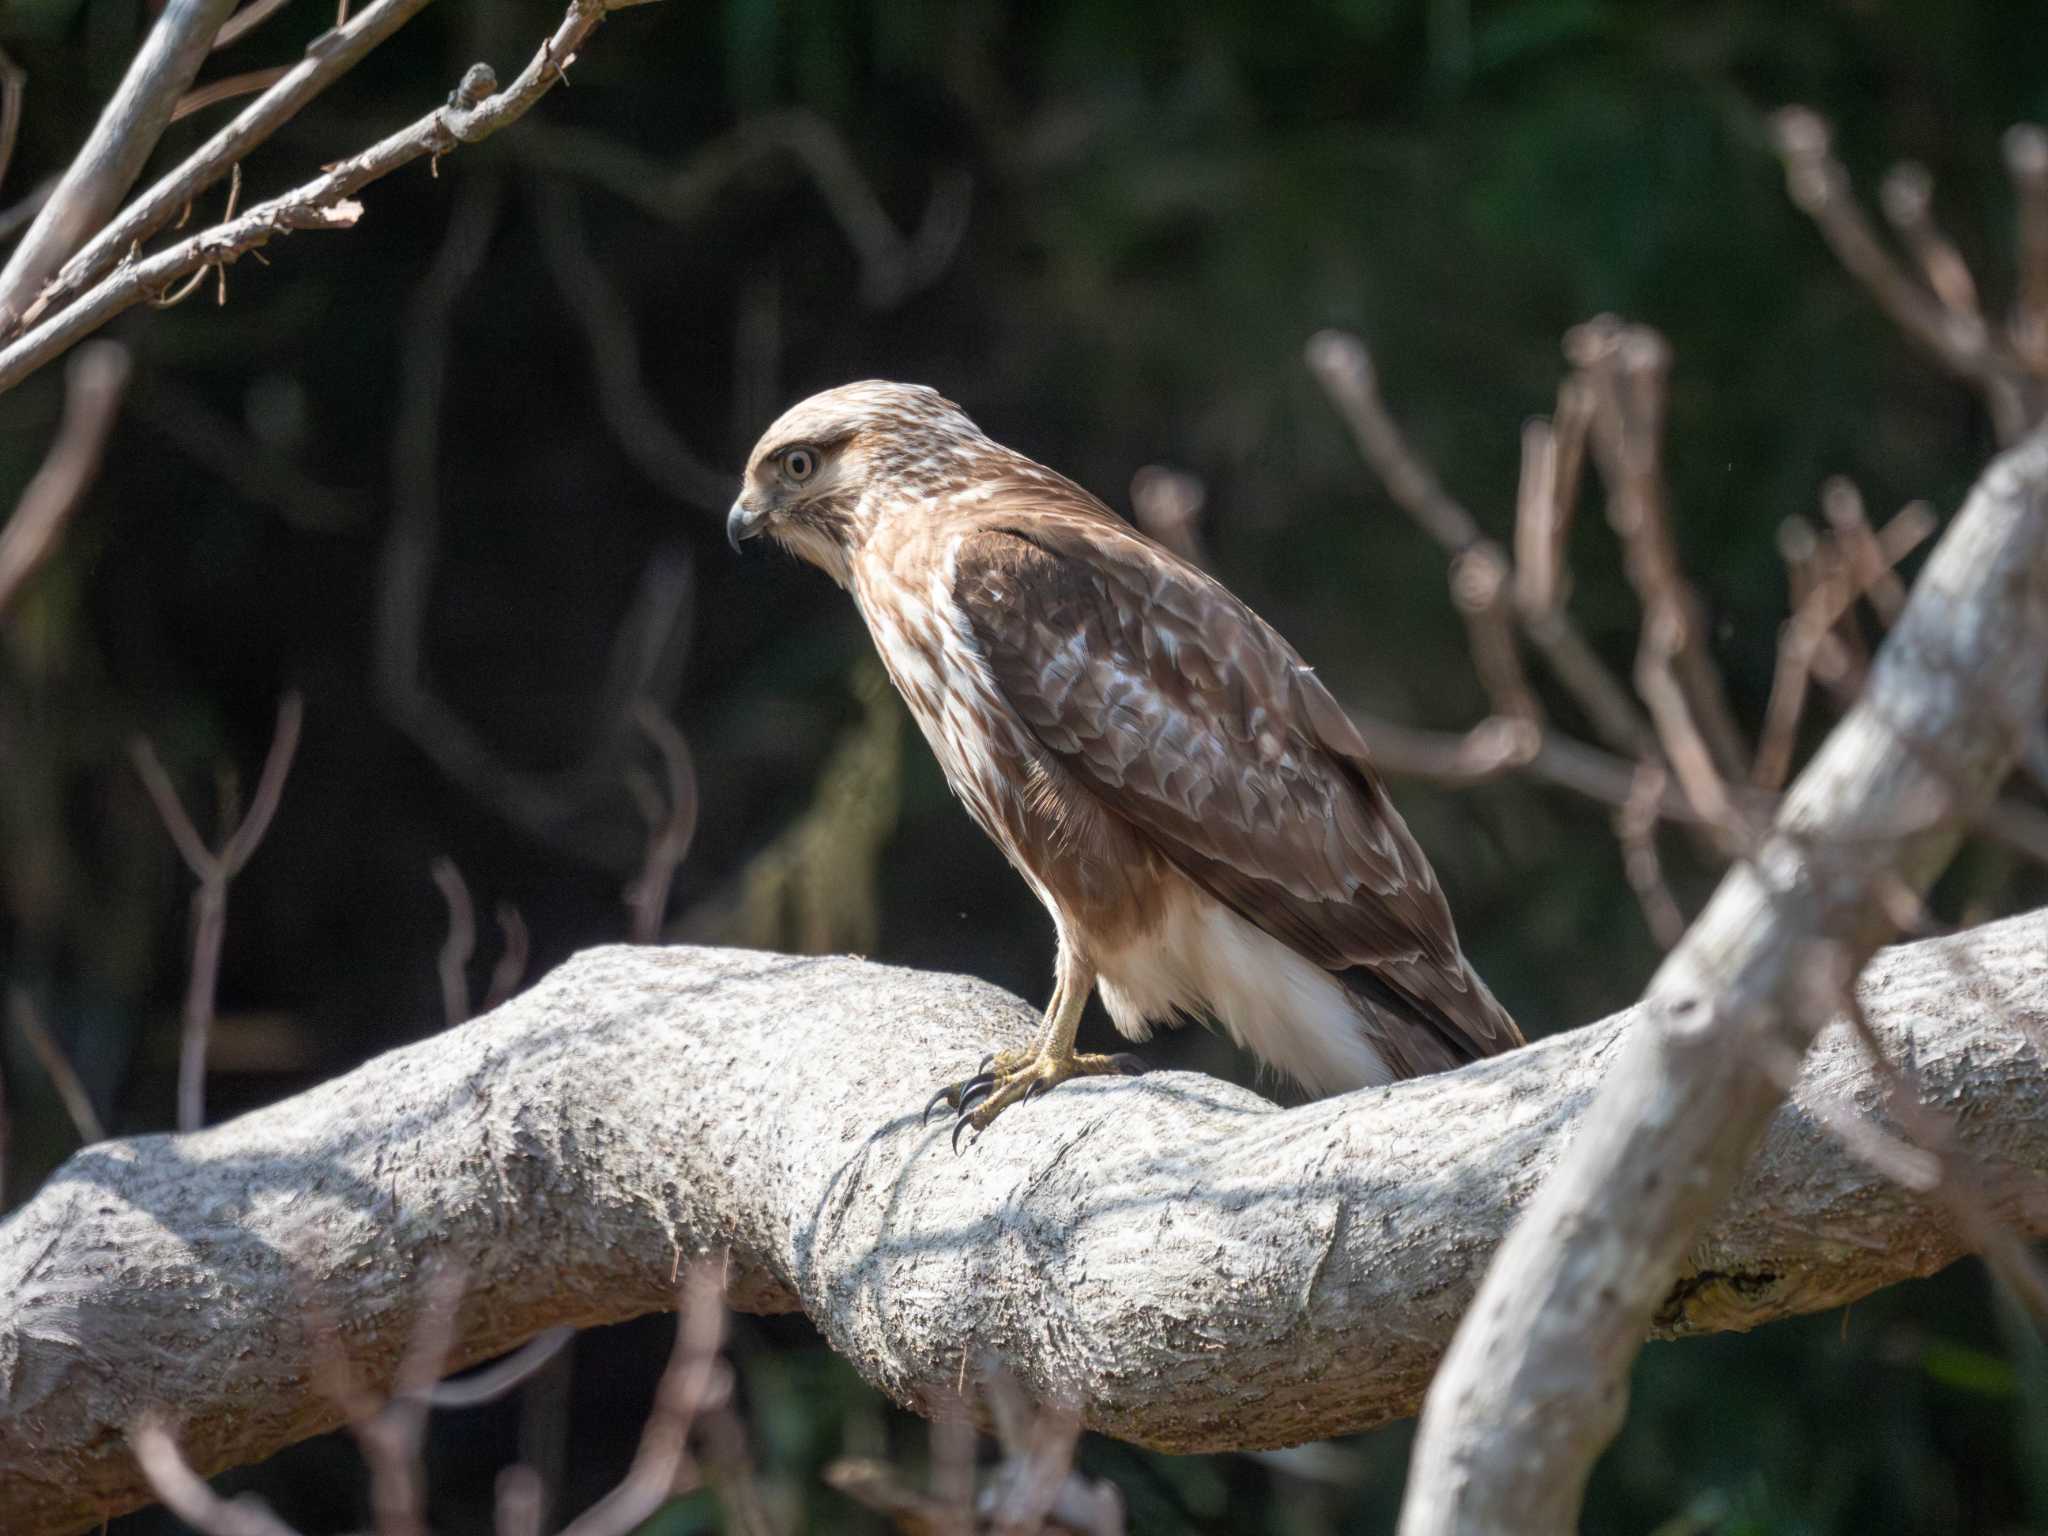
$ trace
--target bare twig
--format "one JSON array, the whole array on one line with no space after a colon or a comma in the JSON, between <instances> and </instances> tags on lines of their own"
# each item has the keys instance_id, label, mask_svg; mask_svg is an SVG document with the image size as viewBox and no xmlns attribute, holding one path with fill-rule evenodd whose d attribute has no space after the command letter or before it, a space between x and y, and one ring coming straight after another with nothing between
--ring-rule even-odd
<instances>
[{"instance_id":1,"label":"bare twig","mask_svg":"<svg viewBox=\"0 0 2048 1536\"><path fill-rule=\"evenodd\" d=\"M1847 171L1833 153L1829 126L1819 115L1803 107L1786 107L1774 117L1774 134L1792 202L1811 217L1844 268L1861 283L1895 324L1953 374L1977 387L1985 398L2001 443L2015 443L2036 417L2038 400L2017 360L2002 347L1973 304L1965 307L1953 272L1944 270L1940 280L1949 290L1944 299L1920 284L1885 248L1853 195ZM1890 212L1912 223L1925 211L1913 206L1921 191L1909 171L1904 183L1893 185ZM1946 258L1935 257L1937 266L1946 268Z\"/></svg>"},{"instance_id":2,"label":"bare twig","mask_svg":"<svg viewBox=\"0 0 2048 1536\"><path fill-rule=\"evenodd\" d=\"M1933 518L1923 505L1909 504L1878 534L1864 522L1860 499L1846 481L1834 480L1823 492L1836 533L1837 549L1826 554L1803 554L1781 537L1793 576L1795 608L1780 637L1775 673L1751 780L1760 789L1777 791L1789 773L1809 680L1817 672L1824 650L1836 639L1858 596L1868 596L1889 622L1905 599L1892 567L1934 531Z\"/></svg>"},{"instance_id":3,"label":"bare twig","mask_svg":"<svg viewBox=\"0 0 2048 1536\"><path fill-rule=\"evenodd\" d=\"M2048 374L2048 131L2035 124L2019 124L2008 130L2003 141L2004 155L2017 206L2017 250L2018 284L2009 331L2012 347L2024 366L2037 375Z\"/></svg>"},{"instance_id":4,"label":"bare twig","mask_svg":"<svg viewBox=\"0 0 2048 1536\"><path fill-rule=\"evenodd\" d=\"M1431 468L1415 454L1385 408L1370 354L1358 338L1336 331L1322 331L1310 339L1305 353L1308 365L1345 422L1362 457L1374 469L1398 505L1446 551L1456 555L1483 537L1475 519L1443 486Z\"/></svg>"},{"instance_id":5,"label":"bare twig","mask_svg":"<svg viewBox=\"0 0 2048 1536\"><path fill-rule=\"evenodd\" d=\"M171 121L175 122L223 101L268 90L291 73L288 66L274 66L240 73L216 80L195 88L179 99L171 115Z\"/></svg>"},{"instance_id":6,"label":"bare twig","mask_svg":"<svg viewBox=\"0 0 2048 1536\"><path fill-rule=\"evenodd\" d=\"M1961 321L1983 323L1975 283L1960 253L1933 218L1933 178L1925 166L1916 162L1903 162L1886 175L1880 187L1880 204L1885 216L1922 269L1922 275L1940 303Z\"/></svg>"},{"instance_id":7,"label":"bare twig","mask_svg":"<svg viewBox=\"0 0 2048 1536\"><path fill-rule=\"evenodd\" d=\"M104 1139L106 1132L82 1080L67 1055L46 1027L27 990L18 983L8 988L8 1004L10 1016L18 1032L23 1036L55 1088L83 1144L90 1144Z\"/></svg>"},{"instance_id":8,"label":"bare twig","mask_svg":"<svg viewBox=\"0 0 2048 1536\"><path fill-rule=\"evenodd\" d=\"M1756 1047L1773 1042L1802 1055L1819 1027L1806 963L1818 943L1840 945L1852 974L1892 926L1895 889L1912 899L1946 864L1964 820L1988 803L2036 721L2048 679L2048 540L2038 511L2048 491L2048 430L2039 431L1988 467L1921 574L1909 606L1886 641L1863 697L1805 769L1758 854L1738 862L1651 984L1646 1024L1621 1047L1585 1120L1497 1253L1431 1386L1420 1427L1400 1529L1407 1536L1449 1532L1558 1532L1574 1527L1590 1464L1618 1427L1629 1366L1699 1229L1735 1184L1784 1093Z\"/></svg>"},{"instance_id":9,"label":"bare twig","mask_svg":"<svg viewBox=\"0 0 2048 1536\"><path fill-rule=\"evenodd\" d=\"M1661 804L1667 791L1668 777L1662 766L1647 762L1639 765L1631 792L1623 805L1615 812L1614 825L1623 852L1625 873L1658 947L1668 951L1682 939L1686 921L1665 879L1655 839Z\"/></svg>"},{"instance_id":10,"label":"bare twig","mask_svg":"<svg viewBox=\"0 0 2048 1536\"><path fill-rule=\"evenodd\" d=\"M256 850L278 808L300 734L304 700L292 690L281 699L272 743L247 814L225 832L218 850L207 847L146 737L136 736L129 745L132 760L170 836L198 883L193 900L193 956L182 1015L177 1124L180 1130L197 1130L204 1122L204 1083L208 1042L212 1024L229 885Z\"/></svg>"},{"instance_id":11,"label":"bare twig","mask_svg":"<svg viewBox=\"0 0 2048 1536\"><path fill-rule=\"evenodd\" d=\"M0 182L4 179L11 165L18 138L25 100L26 73L9 55L0 49Z\"/></svg>"},{"instance_id":12,"label":"bare twig","mask_svg":"<svg viewBox=\"0 0 2048 1536\"><path fill-rule=\"evenodd\" d=\"M641 812L647 825L648 839L642 869L626 890L626 900L632 916L630 932L634 943L658 942L674 877L694 838L700 806L693 758L681 733L651 701L641 699L633 709L634 720L661 757L664 769L665 793L643 783Z\"/></svg>"},{"instance_id":13,"label":"bare twig","mask_svg":"<svg viewBox=\"0 0 2048 1536\"><path fill-rule=\"evenodd\" d=\"M1368 352L1355 336L1326 330L1311 338L1306 351L1307 362L1345 421L1362 453L1410 518L1453 556L1482 538L1476 522L1409 446L1382 403ZM1532 603L1523 603L1520 583L1516 586L1516 616L1526 637L1585 712L1606 746L1632 761L1657 751L1656 735L1621 684L1599 658L1556 598L1556 585L1532 593ZM1572 423L1559 442L1553 498L1560 521L1575 486L1585 406L1575 394L1568 411L1561 393L1559 419ZM1561 527L1544 529L1545 535L1562 540Z\"/></svg>"},{"instance_id":14,"label":"bare twig","mask_svg":"<svg viewBox=\"0 0 2048 1536\"><path fill-rule=\"evenodd\" d=\"M133 184L164 131L177 100L188 90L235 0L168 0L122 81L56 189L0 273L0 325L24 313L52 276L106 222Z\"/></svg>"},{"instance_id":15,"label":"bare twig","mask_svg":"<svg viewBox=\"0 0 2048 1536\"><path fill-rule=\"evenodd\" d=\"M448 931L439 952L437 965L445 1026L452 1027L468 1019L471 1013L466 969L474 953L476 940L475 908L468 887L452 858L444 856L434 859L430 873L448 908Z\"/></svg>"},{"instance_id":16,"label":"bare twig","mask_svg":"<svg viewBox=\"0 0 2048 1536\"><path fill-rule=\"evenodd\" d=\"M1200 532L1200 516L1206 500L1206 488L1198 476L1162 465L1142 466L1131 479L1130 496L1134 522L1143 532L1197 567L1207 565Z\"/></svg>"},{"instance_id":17,"label":"bare twig","mask_svg":"<svg viewBox=\"0 0 2048 1536\"><path fill-rule=\"evenodd\" d=\"M494 1402L521 1386L551 1362L574 1336L575 1330L564 1325L548 1329L499 1361L466 1377L439 1382L431 1391L431 1405L438 1409L464 1409Z\"/></svg>"},{"instance_id":18,"label":"bare twig","mask_svg":"<svg viewBox=\"0 0 2048 1536\"><path fill-rule=\"evenodd\" d=\"M726 1323L721 1267L703 1262L692 1264L684 1280L678 1311L677 1339L630 1471L609 1495L566 1526L561 1536L624 1536L652 1515L667 1500L697 1483L698 1471L688 1449L689 1434L701 1415L724 1404L731 1391L730 1371L720 1357Z\"/></svg>"},{"instance_id":19,"label":"bare twig","mask_svg":"<svg viewBox=\"0 0 2048 1536\"><path fill-rule=\"evenodd\" d=\"M1453 603L1465 623L1470 651L1479 677L1497 716L1540 724L1541 713L1517 652L1508 591L1511 577L1496 545L1482 541L1453 558L1450 571L1450 587Z\"/></svg>"},{"instance_id":20,"label":"bare twig","mask_svg":"<svg viewBox=\"0 0 2048 1536\"><path fill-rule=\"evenodd\" d=\"M1737 777L1749 763L1749 753L1706 644L1702 604L1684 574L1678 555L1663 471L1663 434L1671 353L1663 337L1649 328L1602 316L1571 329L1564 348L1592 393L1590 443L1608 489L1608 518L1624 545L1625 569L1643 607L1643 640L1636 671L1640 694L1647 656L1650 672L1667 669L1679 693L1664 697L1664 712L1646 696L1660 739L1670 747L1675 706L1682 705L1720 777ZM1689 794L1696 785L1685 764L1673 761Z\"/></svg>"},{"instance_id":21,"label":"bare twig","mask_svg":"<svg viewBox=\"0 0 2048 1536\"><path fill-rule=\"evenodd\" d=\"M393 514L381 553L374 641L377 693L389 717L447 774L512 821L567 852L590 856L573 834L575 817L600 797L616 794L620 761L630 743L629 709L639 697L666 698L673 691L687 645L692 576L686 562L666 553L649 562L634 603L614 637L610 672L595 712L599 724L585 763L560 773L542 774L506 763L475 729L433 690L426 675L426 623L438 560L441 410L450 366L455 305L485 257L502 205L502 188L494 177L467 181L458 198L441 248L414 293L404 329L407 340L391 454ZM603 849L599 863L629 857L623 846Z\"/></svg>"},{"instance_id":22,"label":"bare twig","mask_svg":"<svg viewBox=\"0 0 2048 1536\"><path fill-rule=\"evenodd\" d=\"M461 89L451 101L367 149L336 163L320 177L148 258L121 265L68 307L36 323L0 352L0 392L7 389L121 313L202 268L225 265L279 237L298 230L328 230L351 227L363 211L350 194L420 158L437 158L484 139L519 119L564 76L566 64L619 0L572 0L563 21L517 78L502 90L468 93L474 103L465 106ZM470 79L484 77L495 83L486 66L472 66Z\"/></svg>"},{"instance_id":23,"label":"bare twig","mask_svg":"<svg viewBox=\"0 0 2048 1536\"><path fill-rule=\"evenodd\" d=\"M731 475L710 466L682 440L648 391L639 359L639 328L602 266L591 255L584 241L582 218L573 190L563 181L551 179L537 183L539 243L561 295L584 329L601 412L616 443L649 480L679 502L722 513L732 495Z\"/></svg>"},{"instance_id":24,"label":"bare twig","mask_svg":"<svg viewBox=\"0 0 2048 1536\"><path fill-rule=\"evenodd\" d=\"M135 1459L156 1497L180 1519L204 1536L300 1536L297 1531L274 1514L262 1500L250 1493L226 1500L215 1494L206 1482L187 1464L172 1434L158 1416L146 1416L130 1431L129 1440Z\"/></svg>"},{"instance_id":25,"label":"bare twig","mask_svg":"<svg viewBox=\"0 0 2048 1536\"><path fill-rule=\"evenodd\" d=\"M515 994L525 977L529 962L530 938L527 926L517 907L508 901L500 901L493 910L502 938L502 948L491 974L483 1004L484 1011L493 1010Z\"/></svg>"},{"instance_id":26,"label":"bare twig","mask_svg":"<svg viewBox=\"0 0 2048 1536\"><path fill-rule=\"evenodd\" d=\"M298 65L198 149L139 196L62 267L24 323L29 324L73 301L172 221L203 192L421 10L430 0L377 0L340 26L316 39ZM221 28L221 38L259 7L251 5Z\"/></svg>"},{"instance_id":27,"label":"bare twig","mask_svg":"<svg viewBox=\"0 0 2048 1536\"><path fill-rule=\"evenodd\" d=\"M84 491L96 474L131 370L128 349L110 340L82 349L66 371L66 401L58 432L39 470L24 490L0 536L0 613L4 613L24 582L47 559Z\"/></svg>"},{"instance_id":28,"label":"bare twig","mask_svg":"<svg viewBox=\"0 0 2048 1536\"><path fill-rule=\"evenodd\" d=\"M217 33L212 50L217 52L230 47L281 10L291 0L251 0L224 23Z\"/></svg>"},{"instance_id":29,"label":"bare twig","mask_svg":"<svg viewBox=\"0 0 2048 1536\"><path fill-rule=\"evenodd\" d=\"M755 115L724 137L700 148L679 168L668 167L618 141L585 131L555 127L530 137L521 148L530 162L587 179L666 222L687 223L699 214L716 194L753 166L780 154L793 158L819 192L829 214L853 250L860 269L860 298L872 308L888 308L937 280L949 268L966 230L973 183L964 172L947 172L937 179L917 230L908 236L900 233L870 183L861 173L843 136L828 120L801 108Z\"/></svg>"}]
</instances>

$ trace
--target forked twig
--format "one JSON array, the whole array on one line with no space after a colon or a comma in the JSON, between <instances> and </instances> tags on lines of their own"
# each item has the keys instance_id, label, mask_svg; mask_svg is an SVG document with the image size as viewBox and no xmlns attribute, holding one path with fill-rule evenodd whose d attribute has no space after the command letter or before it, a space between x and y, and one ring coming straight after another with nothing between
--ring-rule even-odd
<instances>
[{"instance_id":1,"label":"forked twig","mask_svg":"<svg viewBox=\"0 0 2048 1536\"><path fill-rule=\"evenodd\" d=\"M198 1130L204 1122L204 1083L208 1043L213 1017L229 885L259 846L277 810L298 742L303 714L303 697L295 690L286 693L280 702L275 733L246 816L225 829L218 849L207 847L147 737L137 736L130 743L130 756L171 838L198 883L193 900L193 957L183 1009L177 1097L177 1126L182 1131Z\"/></svg>"},{"instance_id":2,"label":"forked twig","mask_svg":"<svg viewBox=\"0 0 2048 1536\"><path fill-rule=\"evenodd\" d=\"M81 349L67 369L65 406L57 433L43 463L22 493L0 536L0 613L4 613L24 582L53 552L63 529L98 470L131 370L129 352L119 343L105 340Z\"/></svg>"}]
</instances>

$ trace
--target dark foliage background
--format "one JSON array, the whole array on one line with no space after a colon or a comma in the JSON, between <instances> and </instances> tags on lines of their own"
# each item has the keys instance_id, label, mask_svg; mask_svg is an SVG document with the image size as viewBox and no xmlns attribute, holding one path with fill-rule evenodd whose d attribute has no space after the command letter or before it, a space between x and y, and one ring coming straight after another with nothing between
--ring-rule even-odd
<instances>
[{"instance_id":1,"label":"dark foliage background","mask_svg":"<svg viewBox=\"0 0 2048 1536\"><path fill-rule=\"evenodd\" d=\"M128 737L148 732L195 804L210 804L215 762L254 778L281 690L305 690L305 741L273 833L232 894L211 1112L230 1115L440 1027L434 858L454 858L482 905L517 903L543 966L625 932L621 894L643 842L627 771L650 761L620 720L613 637L647 591L682 601L642 677L695 749L705 815L674 894L678 931L976 972L1035 998L1048 988L1049 926L947 794L921 743L859 700L866 641L849 603L811 572L723 548L720 489L775 410L817 387L876 374L939 384L998 435L1123 504L1134 469L1161 461L1202 477L1212 563L1363 708L1449 730L1484 713L1439 556L1368 477L1300 361L1316 327L1353 327L1372 342L1395 413L1495 534L1509 531L1520 420L1551 406L1565 328L1603 309L1656 325L1676 348L1669 449L1680 535L1742 718L1759 718L1785 599L1773 532L1834 472L1854 475L1879 515L1916 496L1949 513L1993 446L1977 402L1908 350L1787 203L1765 120L1787 100L1823 110L1864 186L1900 156L1933 168L1943 217L1995 296L2013 277L2000 131L2048 115L2037 3L1334 0L1298 4L971 0L681 0L616 16L534 117L486 145L373 186L356 231L295 236L178 309L123 320L138 372L103 474L60 551L0 631L0 874L9 976L30 988L118 1133L169 1126L188 886L126 759ZM1594 1482L1592 1532L2048 1531L2048 1358L1972 1265L1827 1318L1645 1353L1627 1428ZM1509 781L1466 792L1398 786L1482 969L1533 1034L1588 1020L1633 998L1656 962L1602 808ZM564 1509L580 1508L624 1469L669 1333L653 1319L586 1337L541 1396L438 1424L432 1466L439 1528L485 1530L492 1474L520 1448L564 1457ZM1309 1455L1174 1460L1091 1441L1083 1464L1123 1486L1138 1530L1321 1532L1390 1525L1408 1438L1399 1427ZM847 1447L919 1460L924 1431L880 1402L797 1321L740 1322L735 1348L759 1475L790 1528L873 1529L817 1472ZM452 0L434 7L244 167L252 195L274 193L437 102L476 56L509 76L559 14L553 0ZM66 161L149 20L138 0L12 0L0 36L30 77L22 145L5 190L17 196ZM418 673L496 760L489 774L450 773L376 679L393 528L439 521ZM363 1521L363 1478L346 1442L319 1442L236 1476L316 1531ZM20 1040L7 1037L11 1203L70 1150L69 1126ZM1577 612L1625 674L1637 621L1610 537L1589 505L1573 547ZM454 228L489 237L450 311L437 452L419 453L421 371L437 336L427 286ZM60 404L54 368L0 402L0 485L26 481ZM2024 872L1975 854L1943 888L1948 915L2039 898ZM583 317L593 299L626 316L638 363L607 342L659 429L606 392ZM289 60L332 14L298 0L208 72ZM1158 1059L1242 1077L1247 1063L1197 1032L1152 1047ZM824 179L772 139L791 112L845 160ZM679 1503L649 1530L717 1529L713 1506ZM1695 904L1713 875L1667 846L1681 898ZM217 107L172 129L166 161L233 110ZM546 814L514 806L505 777L538 775ZM909 276L861 257L861 243L909 252ZM888 238L833 211L871 197Z\"/></svg>"}]
</instances>

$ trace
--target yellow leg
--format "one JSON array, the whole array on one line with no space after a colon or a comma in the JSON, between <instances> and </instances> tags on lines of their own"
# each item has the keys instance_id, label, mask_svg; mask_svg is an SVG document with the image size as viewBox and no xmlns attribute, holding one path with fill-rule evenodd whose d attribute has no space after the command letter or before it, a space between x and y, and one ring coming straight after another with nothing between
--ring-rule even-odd
<instances>
[{"instance_id":1,"label":"yellow leg","mask_svg":"<svg viewBox=\"0 0 2048 1536\"><path fill-rule=\"evenodd\" d=\"M981 1131L1009 1106L1037 1095L1076 1075L1129 1074L1142 1069L1134 1057L1084 1054L1073 1051L1077 1029L1096 981L1095 969L1063 940L1058 953L1054 993L1032 1044L1023 1050L1004 1052L990 1059L974 1077L941 1090L926 1110L943 1101L957 1111L954 1141L969 1126Z\"/></svg>"}]
</instances>

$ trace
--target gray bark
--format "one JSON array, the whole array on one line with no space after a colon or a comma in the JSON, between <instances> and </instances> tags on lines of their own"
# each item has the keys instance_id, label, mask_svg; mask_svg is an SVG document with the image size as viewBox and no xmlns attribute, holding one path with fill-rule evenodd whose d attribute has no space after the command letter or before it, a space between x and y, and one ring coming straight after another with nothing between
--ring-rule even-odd
<instances>
[{"instance_id":1,"label":"gray bark","mask_svg":"<svg viewBox=\"0 0 2048 1536\"><path fill-rule=\"evenodd\" d=\"M169 0L92 132L0 274L0 317L9 325L29 307L47 281L76 250L104 224L133 185L168 124L177 100L190 86L236 0Z\"/></svg>"},{"instance_id":2,"label":"gray bark","mask_svg":"<svg viewBox=\"0 0 2048 1536\"><path fill-rule=\"evenodd\" d=\"M1698 1232L1734 1186L1785 1094L1783 1062L1796 1061L1842 996L1841 988L1927 887L2013 767L2048 698L2048 428L2042 428L1988 467L1925 567L1856 704L1800 776L1753 854L1736 865L1653 981L1643 1015L1567 1157L1503 1246L1427 1398L1411 1467L1401 1536L1562 1533L1575 1527L1587 1475L1622 1420L1632 1359Z\"/></svg>"},{"instance_id":3,"label":"gray bark","mask_svg":"<svg viewBox=\"0 0 2048 1536\"><path fill-rule=\"evenodd\" d=\"M468 1278L454 1366L493 1356L553 1324L593 1325L671 1306L680 1263L729 1248L732 1304L758 1312L803 1309L865 1377L898 1401L927 1413L949 1401L963 1369L991 1355L1040 1395L1069 1399L1093 1429L1175 1452L1277 1446L1381 1423L1411 1412L1496 1243L1555 1160L1641 1009L1458 1072L1282 1111L1247 1090L1187 1073L1073 1083L1004 1117L960 1156L917 1115L936 1082L964 1074L987 1048L1024 1042L1036 1014L982 982L862 963L713 950L608 948L583 954L501 1009L273 1106L202 1132L109 1141L77 1153L0 1230L0 1527L15 1536L76 1530L148 1500L123 1436L144 1409L167 1409L201 1471L249 1461L336 1424L339 1411L312 1387L310 1318L325 1318L368 1378L387 1380L436 1261L459 1262ZM1834 1030L1811 1056L1803 1085L1663 1309L1663 1334L1729 1329L1835 1305L1953 1261L1962 1247L1947 1217L1860 1166L1819 1123L1828 1105L1875 1111L1883 1092L1847 1033ZM2021 1232L2048 1234L2048 911L1881 954L1864 979L1876 1027L1918 1060L1927 1102L1959 1107L1962 1148L1982 1165L1988 1201Z\"/></svg>"}]
</instances>

